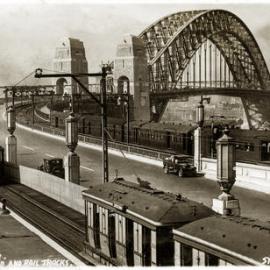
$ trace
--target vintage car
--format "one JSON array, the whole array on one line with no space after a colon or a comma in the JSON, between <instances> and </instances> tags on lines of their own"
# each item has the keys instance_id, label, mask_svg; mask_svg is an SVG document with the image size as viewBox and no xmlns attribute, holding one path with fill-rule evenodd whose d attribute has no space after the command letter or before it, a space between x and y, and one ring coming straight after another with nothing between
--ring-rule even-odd
<instances>
[{"instance_id":1,"label":"vintage car","mask_svg":"<svg viewBox=\"0 0 270 270\"><path fill-rule=\"evenodd\" d=\"M172 156L163 159L163 165L164 173L168 174L169 173L176 173L179 177L190 176L196 176L196 167L193 166L192 162L192 158L188 157L190 156L182 155L170 155Z\"/></svg>"},{"instance_id":2,"label":"vintage car","mask_svg":"<svg viewBox=\"0 0 270 270\"><path fill-rule=\"evenodd\" d=\"M63 159L59 158L52 158L50 159L44 159L42 165L38 167L38 169L47 173L49 173L61 178L64 178L64 172L63 163Z\"/></svg>"}]
</instances>

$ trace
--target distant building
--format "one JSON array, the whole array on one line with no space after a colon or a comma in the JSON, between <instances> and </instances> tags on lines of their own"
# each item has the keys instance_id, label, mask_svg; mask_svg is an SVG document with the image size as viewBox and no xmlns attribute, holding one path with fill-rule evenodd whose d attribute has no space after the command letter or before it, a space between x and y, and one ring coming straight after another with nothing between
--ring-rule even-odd
<instances>
[{"instance_id":1,"label":"distant building","mask_svg":"<svg viewBox=\"0 0 270 270\"><path fill-rule=\"evenodd\" d=\"M56 48L55 52L55 56L53 60L53 70L60 73L62 72L65 73L88 73L88 65L85 53L83 42L78 39L70 38L64 38L59 44ZM56 94L62 94L65 92L69 94L72 93L81 93L82 91L81 87L79 87L75 81L70 78L66 77L52 78L52 84L56 85ZM84 84L88 88L88 77L80 77L80 82Z\"/></svg>"},{"instance_id":2,"label":"distant building","mask_svg":"<svg viewBox=\"0 0 270 270\"><path fill-rule=\"evenodd\" d=\"M200 97L189 97L189 99L185 101L174 100L170 100L167 106L161 119L162 122L171 123L177 123L194 124L196 121L196 108L198 105ZM215 97L211 98L211 104L204 104L205 108L205 120L210 119L212 115L219 116L223 116L227 120L238 120L243 118L243 108L238 98L232 98L232 100L226 97L224 101L218 97L213 96Z\"/></svg>"}]
</instances>

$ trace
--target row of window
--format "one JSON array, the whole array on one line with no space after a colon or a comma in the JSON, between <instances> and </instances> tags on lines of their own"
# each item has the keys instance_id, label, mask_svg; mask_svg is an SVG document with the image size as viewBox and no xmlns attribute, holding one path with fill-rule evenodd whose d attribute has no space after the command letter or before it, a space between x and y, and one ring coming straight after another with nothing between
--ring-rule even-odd
<instances>
[{"instance_id":1,"label":"row of window","mask_svg":"<svg viewBox=\"0 0 270 270\"><path fill-rule=\"evenodd\" d=\"M186 134L176 135L172 135L171 133L165 134L160 133L162 132L156 132L142 131L138 131L138 135L145 138L149 138L157 140L162 140L166 138L170 138L172 142L179 142L183 141L186 137Z\"/></svg>"},{"instance_id":2,"label":"row of window","mask_svg":"<svg viewBox=\"0 0 270 270\"><path fill-rule=\"evenodd\" d=\"M238 150L245 151L250 152L248 151L253 151L255 150L255 146L254 143L238 143L240 144L236 144L235 148Z\"/></svg>"},{"instance_id":3,"label":"row of window","mask_svg":"<svg viewBox=\"0 0 270 270\"><path fill-rule=\"evenodd\" d=\"M175 241L175 265L178 266L215 266L228 265L226 266L233 265L230 263L225 261L214 255L194 248L188 245Z\"/></svg>"},{"instance_id":4,"label":"row of window","mask_svg":"<svg viewBox=\"0 0 270 270\"><path fill-rule=\"evenodd\" d=\"M133 257L132 259L126 260L131 262L130 265L134 265L134 259L137 255L137 265L151 265L151 257L153 263L156 264L156 232L151 230L146 227L123 216L88 201L87 206L87 226L94 232L88 234L88 239L89 243L94 243L94 247L100 249L105 252L109 245L110 255L111 258L116 258L122 254L117 255L117 244L120 244L126 248L126 256ZM101 240L104 236L108 238L107 246L102 246L104 242ZM93 237L93 239L89 238Z\"/></svg>"},{"instance_id":5,"label":"row of window","mask_svg":"<svg viewBox=\"0 0 270 270\"><path fill-rule=\"evenodd\" d=\"M58 49L56 53L56 58L65 59L63 58L68 58L69 56L69 49L60 49L62 50Z\"/></svg>"}]
</instances>

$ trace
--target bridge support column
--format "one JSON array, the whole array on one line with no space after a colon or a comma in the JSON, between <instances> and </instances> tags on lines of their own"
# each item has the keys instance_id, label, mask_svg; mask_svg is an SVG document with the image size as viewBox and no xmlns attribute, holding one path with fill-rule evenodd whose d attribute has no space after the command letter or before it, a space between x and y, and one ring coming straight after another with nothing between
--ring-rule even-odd
<instances>
[{"instance_id":1,"label":"bridge support column","mask_svg":"<svg viewBox=\"0 0 270 270\"><path fill-rule=\"evenodd\" d=\"M16 120L15 111L13 107L12 106L8 108L6 113L7 117L7 128L10 134L7 138L6 136L6 161L11 163L13 164L17 164L17 140L15 136L13 134L16 128Z\"/></svg>"},{"instance_id":2,"label":"bridge support column","mask_svg":"<svg viewBox=\"0 0 270 270\"><path fill-rule=\"evenodd\" d=\"M252 95L254 96L247 96L243 98L242 97L242 101L247 121L246 120L247 124L241 128L249 128L263 130L269 130L270 128L270 110L268 98Z\"/></svg>"},{"instance_id":3,"label":"bridge support column","mask_svg":"<svg viewBox=\"0 0 270 270\"><path fill-rule=\"evenodd\" d=\"M71 182L75 184L80 184L80 160L79 156L75 153L74 152L70 152L65 156L64 160L65 174L65 180L69 182Z\"/></svg>"},{"instance_id":4,"label":"bridge support column","mask_svg":"<svg viewBox=\"0 0 270 270\"><path fill-rule=\"evenodd\" d=\"M201 140L201 131L202 133L201 127L198 127L194 132L194 166L196 167L197 171L197 172L201 172L202 168L202 156L201 149L202 151Z\"/></svg>"}]
</instances>

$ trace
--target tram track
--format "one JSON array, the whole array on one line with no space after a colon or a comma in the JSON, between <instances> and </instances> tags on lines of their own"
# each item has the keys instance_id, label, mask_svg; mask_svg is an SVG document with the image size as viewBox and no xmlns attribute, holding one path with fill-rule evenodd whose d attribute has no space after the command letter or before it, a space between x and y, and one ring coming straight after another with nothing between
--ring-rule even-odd
<instances>
[{"instance_id":1,"label":"tram track","mask_svg":"<svg viewBox=\"0 0 270 270\"><path fill-rule=\"evenodd\" d=\"M0 187L0 197L3 197L7 199L8 205L9 208L28 222L44 233L55 241L83 262L89 265L89 262L84 257L80 255L84 250L84 246L83 243L85 239L85 234L79 225L75 225L74 222L70 221L66 218L60 217L56 212L28 197L23 192L19 192L14 189L10 186L4 186Z\"/></svg>"}]
</instances>

